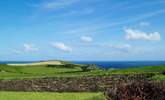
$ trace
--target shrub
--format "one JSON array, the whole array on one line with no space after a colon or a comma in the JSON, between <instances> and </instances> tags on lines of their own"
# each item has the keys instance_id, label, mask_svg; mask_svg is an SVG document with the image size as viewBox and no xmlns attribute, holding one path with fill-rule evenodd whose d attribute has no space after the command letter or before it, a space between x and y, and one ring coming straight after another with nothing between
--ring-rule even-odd
<instances>
[{"instance_id":1,"label":"shrub","mask_svg":"<svg viewBox=\"0 0 165 100\"><path fill-rule=\"evenodd\" d=\"M131 83L133 84L122 85L116 86L118 87L110 90L108 90L106 91L105 94L108 100L165 100L165 85L158 83L151 82L145 81L140 81L136 82Z\"/></svg>"},{"instance_id":2,"label":"shrub","mask_svg":"<svg viewBox=\"0 0 165 100\"><path fill-rule=\"evenodd\" d=\"M161 74L165 75L165 71Z\"/></svg>"},{"instance_id":3,"label":"shrub","mask_svg":"<svg viewBox=\"0 0 165 100\"><path fill-rule=\"evenodd\" d=\"M92 64L88 64L88 65L81 66L82 71L88 71L92 70L97 69L96 65Z\"/></svg>"},{"instance_id":4,"label":"shrub","mask_svg":"<svg viewBox=\"0 0 165 100\"><path fill-rule=\"evenodd\" d=\"M66 68L73 68L78 67L76 65L72 64L67 64L63 66Z\"/></svg>"},{"instance_id":5,"label":"shrub","mask_svg":"<svg viewBox=\"0 0 165 100\"><path fill-rule=\"evenodd\" d=\"M78 67L76 65L72 64L67 64L63 65L47 65L47 67L56 68L73 68Z\"/></svg>"}]
</instances>

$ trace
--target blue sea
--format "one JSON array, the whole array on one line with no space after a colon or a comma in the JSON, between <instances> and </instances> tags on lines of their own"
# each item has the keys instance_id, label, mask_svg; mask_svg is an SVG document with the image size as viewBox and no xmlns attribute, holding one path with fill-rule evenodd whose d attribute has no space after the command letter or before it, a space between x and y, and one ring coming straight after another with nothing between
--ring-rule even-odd
<instances>
[{"instance_id":1,"label":"blue sea","mask_svg":"<svg viewBox=\"0 0 165 100\"><path fill-rule=\"evenodd\" d=\"M165 61L73 61L73 63L80 64L94 64L99 67L102 68L126 68L137 67L150 66L165 65Z\"/></svg>"},{"instance_id":2,"label":"blue sea","mask_svg":"<svg viewBox=\"0 0 165 100\"><path fill-rule=\"evenodd\" d=\"M72 61L73 63L78 64L94 64L99 67L102 68L126 68L137 67L150 66L165 65L165 61ZM2 62L1 60L0 64L5 64L16 63L14 64L23 63L31 63L34 61L23 61L25 62L19 61L4 61Z\"/></svg>"}]
</instances>

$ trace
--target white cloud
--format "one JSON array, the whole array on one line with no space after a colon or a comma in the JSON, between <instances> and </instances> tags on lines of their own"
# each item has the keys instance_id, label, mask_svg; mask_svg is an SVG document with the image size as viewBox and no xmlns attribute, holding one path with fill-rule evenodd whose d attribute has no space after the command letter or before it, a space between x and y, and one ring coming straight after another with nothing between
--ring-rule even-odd
<instances>
[{"instance_id":1,"label":"white cloud","mask_svg":"<svg viewBox=\"0 0 165 100\"><path fill-rule=\"evenodd\" d=\"M89 8L87 9L77 10L73 10L63 14L62 16L68 16L75 15L73 16L80 15L85 15L92 14L94 11L94 9Z\"/></svg>"},{"instance_id":2,"label":"white cloud","mask_svg":"<svg viewBox=\"0 0 165 100\"><path fill-rule=\"evenodd\" d=\"M157 41L161 40L161 36L160 36L159 32L148 33L140 31L141 30L136 30L128 28L125 28L124 30L126 34L125 38L128 40L144 40L153 41Z\"/></svg>"},{"instance_id":3,"label":"white cloud","mask_svg":"<svg viewBox=\"0 0 165 100\"><path fill-rule=\"evenodd\" d=\"M51 44L53 47L66 52L71 52L72 51L71 47L68 46L61 42L52 42Z\"/></svg>"},{"instance_id":4,"label":"white cloud","mask_svg":"<svg viewBox=\"0 0 165 100\"><path fill-rule=\"evenodd\" d=\"M29 52L35 52L39 50L34 44L29 44L25 43L24 45L23 43L24 51Z\"/></svg>"},{"instance_id":5,"label":"white cloud","mask_svg":"<svg viewBox=\"0 0 165 100\"><path fill-rule=\"evenodd\" d=\"M92 42L93 40L91 37L87 36L82 36L81 39L81 41L86 42Z\"/></svg>"},{"instance_id":6,"label":"white cloud","mask_svg":"<svg viewBox=\"0 0 165 100\"><path fill-rule=\"evenodd\" d=\"M110 48L123 49L129 49L133 47L129 44L116 45L104 44L100 45L106 47Z\"/></svg>"},{"instance_id":7,"label":"white cloud","mask_svg":"<svg viewBox=\"0 0 165 100\"><path fill-rule=\"evenodd\" d=\"M148 22L140 22L139 25L142 26L150 26L150 23Z\"/></svg>"},{"instance_id":8,"label":"white cloud","mask_svg":"<svg viewBox=\"0 0 165 100\"><path fill-rule=\"evenodd\" d=\"M49 1L41 2L43 3L36 5L38 6L34 6L37 7L47 9L58 9L66 7L75 3L81 0L51 0L53 1Z\"/></svg>"},{"instance_id":9,"label":"white cloud","mask_svg":"<svg viewBox=\"0 0 165 100\"><path fill-rule=\"evenodd\" d=\"M161 9L161 10L154 11L140 15L139 15L135 17L135 16L131 18L130 17L128 21L127 19L123 20L119 21L120 22L105 23L96 22L88 23L88 26L85 22L85 24L81 24L81 26L77 27L76 28L63 31L60 32L66 34L70 34L85 33L90 33L94 34L99 32L97 31L100 31L107 28L107 29L110 28L114 27L114 28L118 26L124 25L130 23L135 22L139 21L138 22L145 19L149 18L165 13L165 9Z\"/></svg>"}]
</instances>

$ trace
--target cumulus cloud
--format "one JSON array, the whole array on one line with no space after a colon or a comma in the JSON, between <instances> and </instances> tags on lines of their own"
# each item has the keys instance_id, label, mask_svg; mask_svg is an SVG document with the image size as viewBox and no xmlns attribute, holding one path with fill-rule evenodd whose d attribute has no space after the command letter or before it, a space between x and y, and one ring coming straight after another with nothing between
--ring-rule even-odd
<instances>
[{"instance_id":1,"label":"cumulus cloud","mask_svg":"<svg viewBox=\"0 0 165 100\"><path fill-rule=\"evenodd\" d=\"M86 36L82 36L81 39L81 41L86 42L92 42L93 41L92 37Z\"/></svg>"},{"instance_id":2,"label":"cumulus cloud","mask_svg":"<svg viewBox=\"0 0 165 100\"><path fill-rule=\"evenodd\" d=\"M30 44L27 43L23 44L24 50L27 52L35 52L39 50L34 44Z\"/></svg>"},{"instance_id":3,"label":"cumulus cloud","mask_svg":"<svg viewBox=\"0 0 165 100\"><path fill-rule=\"evenodd\" d=\"M125 40L144 40L153 41L157 41L161 40L161 37L159 32L148 33L140 31L141 30L136 30L128 28L125 28L124 30L126 34L125 38L127 39Z\"/></svg>"},{"instance_id":4,"label":"cumulus cloud","mask_svg":"<svg viewBox=\"0 0 165 100\"><path fill-rule=\"evenodd\" d=\"M61 42L52 42L51 45L55 48L56 48L65 52L71 52L72 50L72 48Z\"/></svg>"}]
</instances>

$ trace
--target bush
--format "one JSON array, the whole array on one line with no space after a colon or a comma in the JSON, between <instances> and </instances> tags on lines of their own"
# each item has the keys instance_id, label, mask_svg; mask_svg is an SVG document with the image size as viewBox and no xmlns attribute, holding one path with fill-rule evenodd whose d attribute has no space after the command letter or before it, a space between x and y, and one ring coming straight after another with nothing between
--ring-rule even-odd
<instances>
[{"instance_id":1,"label":"bush","mask_svg":"<svg viewBox=\"0 0 165 100\"><path fill-rule=\"evenodd\" d=\"M165 75L165 71L161 74Z\"/></svg>"},{"instance_id":2,"label":"bush","mask_svg":"<svg viewBox=\"0 0 165 100\"><path fill-rule=\"evenodd\" d=\"M67 64L63 65L47 65L47 67L56 68L73 68L78 67L76 65L72 64Z\"/></svg>"},{"instance_id":3,"label":"bush","mask_svg":"<svg viewBox=\"0 0 165 100\"><path fill-rule=\"evenodd\" d=\"M88 64L88 65L81 66L82 71L85 71L83 72L88 71L92 70L97 69L96 65L92 64Z\"/></svg>"},{"instance_id":4,"label":"bush","mask_svg":"<svg viewBox=\"0 0 165 100\"><path fill-rule=\"evenodd\" d=\"M72 64L67 64L63 66L66 68L73 68L78 67L76 65Z\"/></svg>"},{"instance_id":5,"label":"bush","mask_svg":"<svg viewBox=\"0 0 165 100\"><path fill-rule=\"evenodd\" d=\"M82 66L81 68L83 72L89 71L89 66L85 65L87 66Z\"/></svg>"},{"instance_id":6,"label":"bush","mask_svg":"<svg viewBox=\"0 0 165 100\"><path fill-rule=\"evenodd\" d=\"M105 94L108 100L165 100L165 85L158 83L151 82L145 81L141 81L137 82L133 82L132 84L122 85L116 86L118 87L110 90L108 90L106 91Z\"/></svg>"}]
</instances>

